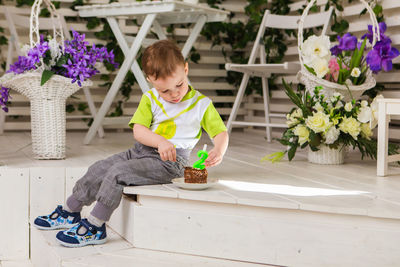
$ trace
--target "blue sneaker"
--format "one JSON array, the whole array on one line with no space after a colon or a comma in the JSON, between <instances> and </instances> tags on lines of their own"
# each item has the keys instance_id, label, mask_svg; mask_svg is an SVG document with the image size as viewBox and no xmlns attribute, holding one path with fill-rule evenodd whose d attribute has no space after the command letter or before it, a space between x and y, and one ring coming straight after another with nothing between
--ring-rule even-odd
<instances>
[{"instance_id":1,"label":"blue sneaker","mask_svg":"<svg viewBox=\"0 0 400 267\"><path fill-rule=\"evenodd\" d=\"M58 232L56 237L59 243L67 247L80 247L88 245L96 245L105 243L107 238L106 229L105 223L100 227L90 224L87 219L82 219L79 224L75 226L68 230ZM84 231L80 235L79 231L83 226L85 231Z\"/></svg>"},{"instance_id":2,"label":"blue sneaker","mask_svg":"<svg viewBox=\"0 0 400 267\"><path fill-rule=\"evenodd\" d=\"M76 225L81 219L80 212L74 212L72 213L67 211L63 209L61 205L58 205L57 207L50 215L46 216L39 216L35 219L34 224L38 229L44 230L63 229L67 229L72 227Z\"/></svg>"}]
</instances>

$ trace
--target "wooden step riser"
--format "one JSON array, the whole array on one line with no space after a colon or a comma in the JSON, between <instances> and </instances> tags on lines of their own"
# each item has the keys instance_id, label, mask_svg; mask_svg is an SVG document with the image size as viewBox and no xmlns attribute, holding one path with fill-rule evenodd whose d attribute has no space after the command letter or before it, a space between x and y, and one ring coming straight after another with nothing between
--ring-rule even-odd
<instances>
[{"instance_id":1,"label":"wooden step riser","mask_svg":"<svg viewBox=\"0 0 400 267\"><path fill-rule=\"evenodd\" d=\"M134 235L133 243L135 247L174 252L270 264L294 266L394 266L400 262L400 249L397 245L400 238L400 221L389 219L379 219L363 216L340 215L285 209L280 209L249 207L240 207L235 209L233 205L209 203L162 198L140 197L141 205L134 205ZM146 202L152 203L146 206Z\"/></svg>"}]
</instances>

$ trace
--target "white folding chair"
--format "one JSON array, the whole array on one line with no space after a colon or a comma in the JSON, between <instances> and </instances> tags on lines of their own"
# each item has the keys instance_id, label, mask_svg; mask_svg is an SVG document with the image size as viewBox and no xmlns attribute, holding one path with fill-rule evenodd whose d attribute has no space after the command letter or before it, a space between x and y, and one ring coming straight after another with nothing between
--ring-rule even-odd
<instances>
[{"instance_id":1,"label":"white folding chair","mask_svg":"<svg viewBox=\"0 0 400 267\"><path fill-rule=\"evenodd\" d=\"M29 29L30 25L30 12L24 12L15 7L7 6L2 6L3 11L5 15L10 33L7 56L6 66L7 71L12 63L14 56L22 55L21 50L21 44L19 35L17 29L22 28ZM90 112L90 116L80 115L73 116L71 115L66 117L67 119L76 118L94 118L97 112L94 103L92 96L88 87L84 87L83 90L85 97L87 101ZM54 20L54 21L50 18L40 18L39 21L41 29L46 30L53 30L53 25L56 24L55 27L59 27L58 20ZM64 37L67 39L72 39L69 31L64 17L60 14L60 20L62 25ZM3 134L4 130L5 118L5 112L2 110L0 110L0 134ZM103 138L104 134L104 130L101 126L98 130L99 137Z\"/></svg>"},{"instance_id":2,"label":"white folding chair","mask_svg":"<svg viewBox=\"0 0 400 267\"><path fill-rule=\"evenodd\" d=\"M263 39L266 28L289 29L298 29L298 24L300 20L301 16L287 16L271 14L269 10L265 10L263 18L247 64L235 64L227 63L225 66L226 70L244 73L235 101L230 115L227 124L228 131L231 131L233 125L257 126L266 127L267 142L271 141L271 127L287 128L286 124L271 123L270 117L285 117L285 114L274 113L270 113L269 108L269 92L267 78L274 74L295 74L300 70L300 66L299 62L286 62L279 64L267 64L266 61L265 47L263 43ZM265 123L242 121L235 121L243 96L249 80L250 76L262 77L262 89L265 113ZM304 24L304 28L312 28L323 25L322 34L325 34L329 23L332 11L332 7L327 11L316 14L308 15ZM257 56L259 56L259 63L256 63Z\"/></svg>"},{"instance_id":3,"label":"white folding chair","mask_svg":"<svg viewBox=\"0 0 400 267\"><path fill-rule=\"evenodd\" d=\"M400 161L400 154L392 155L388 155L389 124L391 115L400 115L400 99L394 99L384 98L382 99L378 99L378 133L377 140L378 138L377 153L377 176L386 176L388 169L388 163Z\"/></svg>"}]
</instances>

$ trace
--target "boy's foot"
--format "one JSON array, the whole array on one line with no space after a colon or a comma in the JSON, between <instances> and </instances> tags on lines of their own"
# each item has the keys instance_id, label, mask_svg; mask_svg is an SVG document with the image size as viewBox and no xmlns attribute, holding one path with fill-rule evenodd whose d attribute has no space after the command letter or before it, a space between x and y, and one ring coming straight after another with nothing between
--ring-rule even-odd
<instances>
[{"instance_id":1,"label":"boy's foot","mask_svg":"<svg viewBox=\"0 0 400 267\"><path fill-rule=\"evenodd\" d=\"M94 245L101 244L105 243L107 238L106 229L105 223L100 227L90 224L87 219L82 219L77 225L68 230L58 232L56 236L57 240L63 245L69 247L80 247L88 245Z\"/></svg>"},{"instance_id":2,"label":"boy's foot","mask_svg":"<svg viewBox=\"0 0 400 267\"><path fill-rule=\"evenodd\" d=\"M63 209L61 205L59 205L50 215L46 216L39 216L35 219L34 224L37 228L44 230L48 230L70 228L76 225L81 219L80 212L69 212Z\"/></svg>"}]
</instances>

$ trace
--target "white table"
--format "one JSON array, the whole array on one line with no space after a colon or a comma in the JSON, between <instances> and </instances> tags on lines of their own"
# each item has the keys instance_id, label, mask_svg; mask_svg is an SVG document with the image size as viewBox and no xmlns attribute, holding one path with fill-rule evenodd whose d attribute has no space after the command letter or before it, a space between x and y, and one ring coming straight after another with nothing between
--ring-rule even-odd
<instances>
[{"instance_id":1,"label":"white table","mask_svg":"<svg viewBox=\"0 0 400 267\"><path fill-rule=\"evenodd\" d=\"M142 1L144 2L121 3L117 3L76 7L81 17L101 17L106 18L125 56L124 61L119 70L112 85L105 98L84 140L84 144L89 144L94 137L97 130L103 123L104 118L112 103L129 69L131 69L143 92L145 92L150 89L137 61L136 57L140 48L143 44L146 36L152 26L154 31L159 39L167 39L166 35L161 25L188 23L194 23L192 30L182 49L182 55L186 58L206 22L213 22L222 21L226 19L229 12L189 3L174 1ZM122 33L117 21L117 16L126 16L129 18L136 19L141 25L135 37L131 37L132 45L128 45L129 38Z\"/></svg>"}]
</instances>

